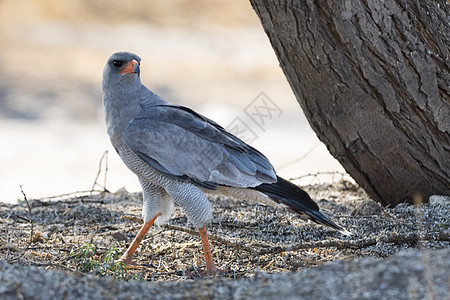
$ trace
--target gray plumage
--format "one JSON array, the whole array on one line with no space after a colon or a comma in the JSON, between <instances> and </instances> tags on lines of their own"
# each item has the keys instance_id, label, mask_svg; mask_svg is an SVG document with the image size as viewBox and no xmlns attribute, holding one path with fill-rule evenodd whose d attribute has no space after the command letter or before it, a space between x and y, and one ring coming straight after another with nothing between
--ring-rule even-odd
<instances>
[{"instance_id":1,"label":"gray plumage","mask_svg":"<svg viewBox=\"0 0 450 300\"><path fill-rule=\"evenodd\" d=\"M142 213L145 223L160 212L157 222L162 223L170 218L173 202L183 208L189 220L198 228L210 220L212 215L212 210L204 192L221 192L244 195L255 200L266 198L285 203L297 202L306 203L297 212L304 212L317 221L317 213L324 217L318 210L317 205L307 196L301 195L301 199L284 201L288 193L278 193L278 189L287 187L284 181L282 187L273 167L266 157L258 151L227 131L218 124L188 108L168 103L141 84L139 64L140 59L137 55L126 52L112 54L104 68L102 88L107 130L112 144L128 168L137 175L143 189L144 200ZM344 232L342 228L333 223L335 226L328 225ZM294 198L300 196L292 188ZM314 210L314 214L308 214L308 210ZM239 189L246 192L240 194ZM133 65L128 64L134 60Z\"/></svg>"}]
</instances>

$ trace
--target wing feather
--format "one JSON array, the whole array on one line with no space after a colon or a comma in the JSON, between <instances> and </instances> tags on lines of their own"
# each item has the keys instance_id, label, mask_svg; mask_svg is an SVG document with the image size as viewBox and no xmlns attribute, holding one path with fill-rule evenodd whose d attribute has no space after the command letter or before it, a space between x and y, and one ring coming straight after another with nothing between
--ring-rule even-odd
<instances>
[{"instance_id":1,"label":"wing feather","mask_svg":"<svg viewBox=\"0 0 450 300\"><path fill-rule=\"evenodd\" d=\"M273 167L265 156L258 151L227 131L223 127L201 115L185 107L172 105L160 105L156 106L143 107L142 112L129 123L122 138L125 144L142 159L151 166L164 173L185 180L190 180L208 188L214 188L218 185L224 185L236 187L249 187L267 183L276 182L276 175Z\"/></svg>"}]
</instances>

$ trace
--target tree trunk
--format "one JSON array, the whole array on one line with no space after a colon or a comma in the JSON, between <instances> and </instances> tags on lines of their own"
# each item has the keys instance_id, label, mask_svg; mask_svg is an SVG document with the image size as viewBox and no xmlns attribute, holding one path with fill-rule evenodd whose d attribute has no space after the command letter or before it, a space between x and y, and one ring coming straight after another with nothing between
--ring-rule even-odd
<instances>
[{"instance_id":1,"label":"tree trunk","mask_svg":"<svg viewBox=\"0 0 450 300\"><path fill-rule=\"evenodd\" d=\"M393 205L403 202L427 201L431 194L450 194L450 71L449 55L450 28L448 24L449 4L444 0L267 0L250 0L264 27L292 89L312 128L331 153L374 200L386 205Z\"/></svg>"}]
</instances>

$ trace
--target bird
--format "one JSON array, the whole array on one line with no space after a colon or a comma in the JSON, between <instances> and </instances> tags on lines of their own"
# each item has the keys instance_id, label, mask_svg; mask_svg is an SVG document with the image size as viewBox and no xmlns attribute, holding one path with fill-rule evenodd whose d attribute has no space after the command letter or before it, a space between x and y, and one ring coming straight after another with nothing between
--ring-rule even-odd
<instances>
[{"instance_id":1,"label":"bird","mask_svg":"<svg viewBox=\"0 0 450 300\"><path fill-rule=\"evenodd\" d=\"M278 176L270 161L260 152L223 128L219 124L187 107L169 103L142 84L140 76L140 56L129 52L117 52L110 56L103 70L102 87L106 127L112 145L126 166L137 176L143 190L142 216L144 223L132 243L117 261L133 265L132 257L145 235L153 224L163 224L170 220L172 210L175 204L183 209L190 223L199 231L205 258L205 269L203 273L209 275L218 274L221 270L215 267L205 225L212 219L212 208L206 194L221 194L239 199L264 202L273 201L283 205L300 214L305 214L314 222L323 224L347 235L351 233L321 213L318 206L305 191L296 185Z\"/></svg>"}]
</instances>

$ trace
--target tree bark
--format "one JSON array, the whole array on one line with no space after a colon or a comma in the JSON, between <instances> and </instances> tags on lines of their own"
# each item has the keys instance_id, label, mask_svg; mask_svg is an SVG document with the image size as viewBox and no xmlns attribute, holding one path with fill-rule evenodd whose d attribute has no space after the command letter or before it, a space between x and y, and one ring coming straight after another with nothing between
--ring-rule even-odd
<instances>
[{"instance_id":1,"label":"tree bark","mask_svg":"<svg viewBox=\"0 0 450 300\"><path fill-rule=\"evenodd\" d=\"M449 55L450 28L448 22L450 12L448 1L441 0L250 0L263 25L292 89L310 124L320 140L326 144L329 151L374 200L385 205L395 205L401 202L427 201L431 194L450 194L450 71Z\"/></svg>"}]
</instances>

